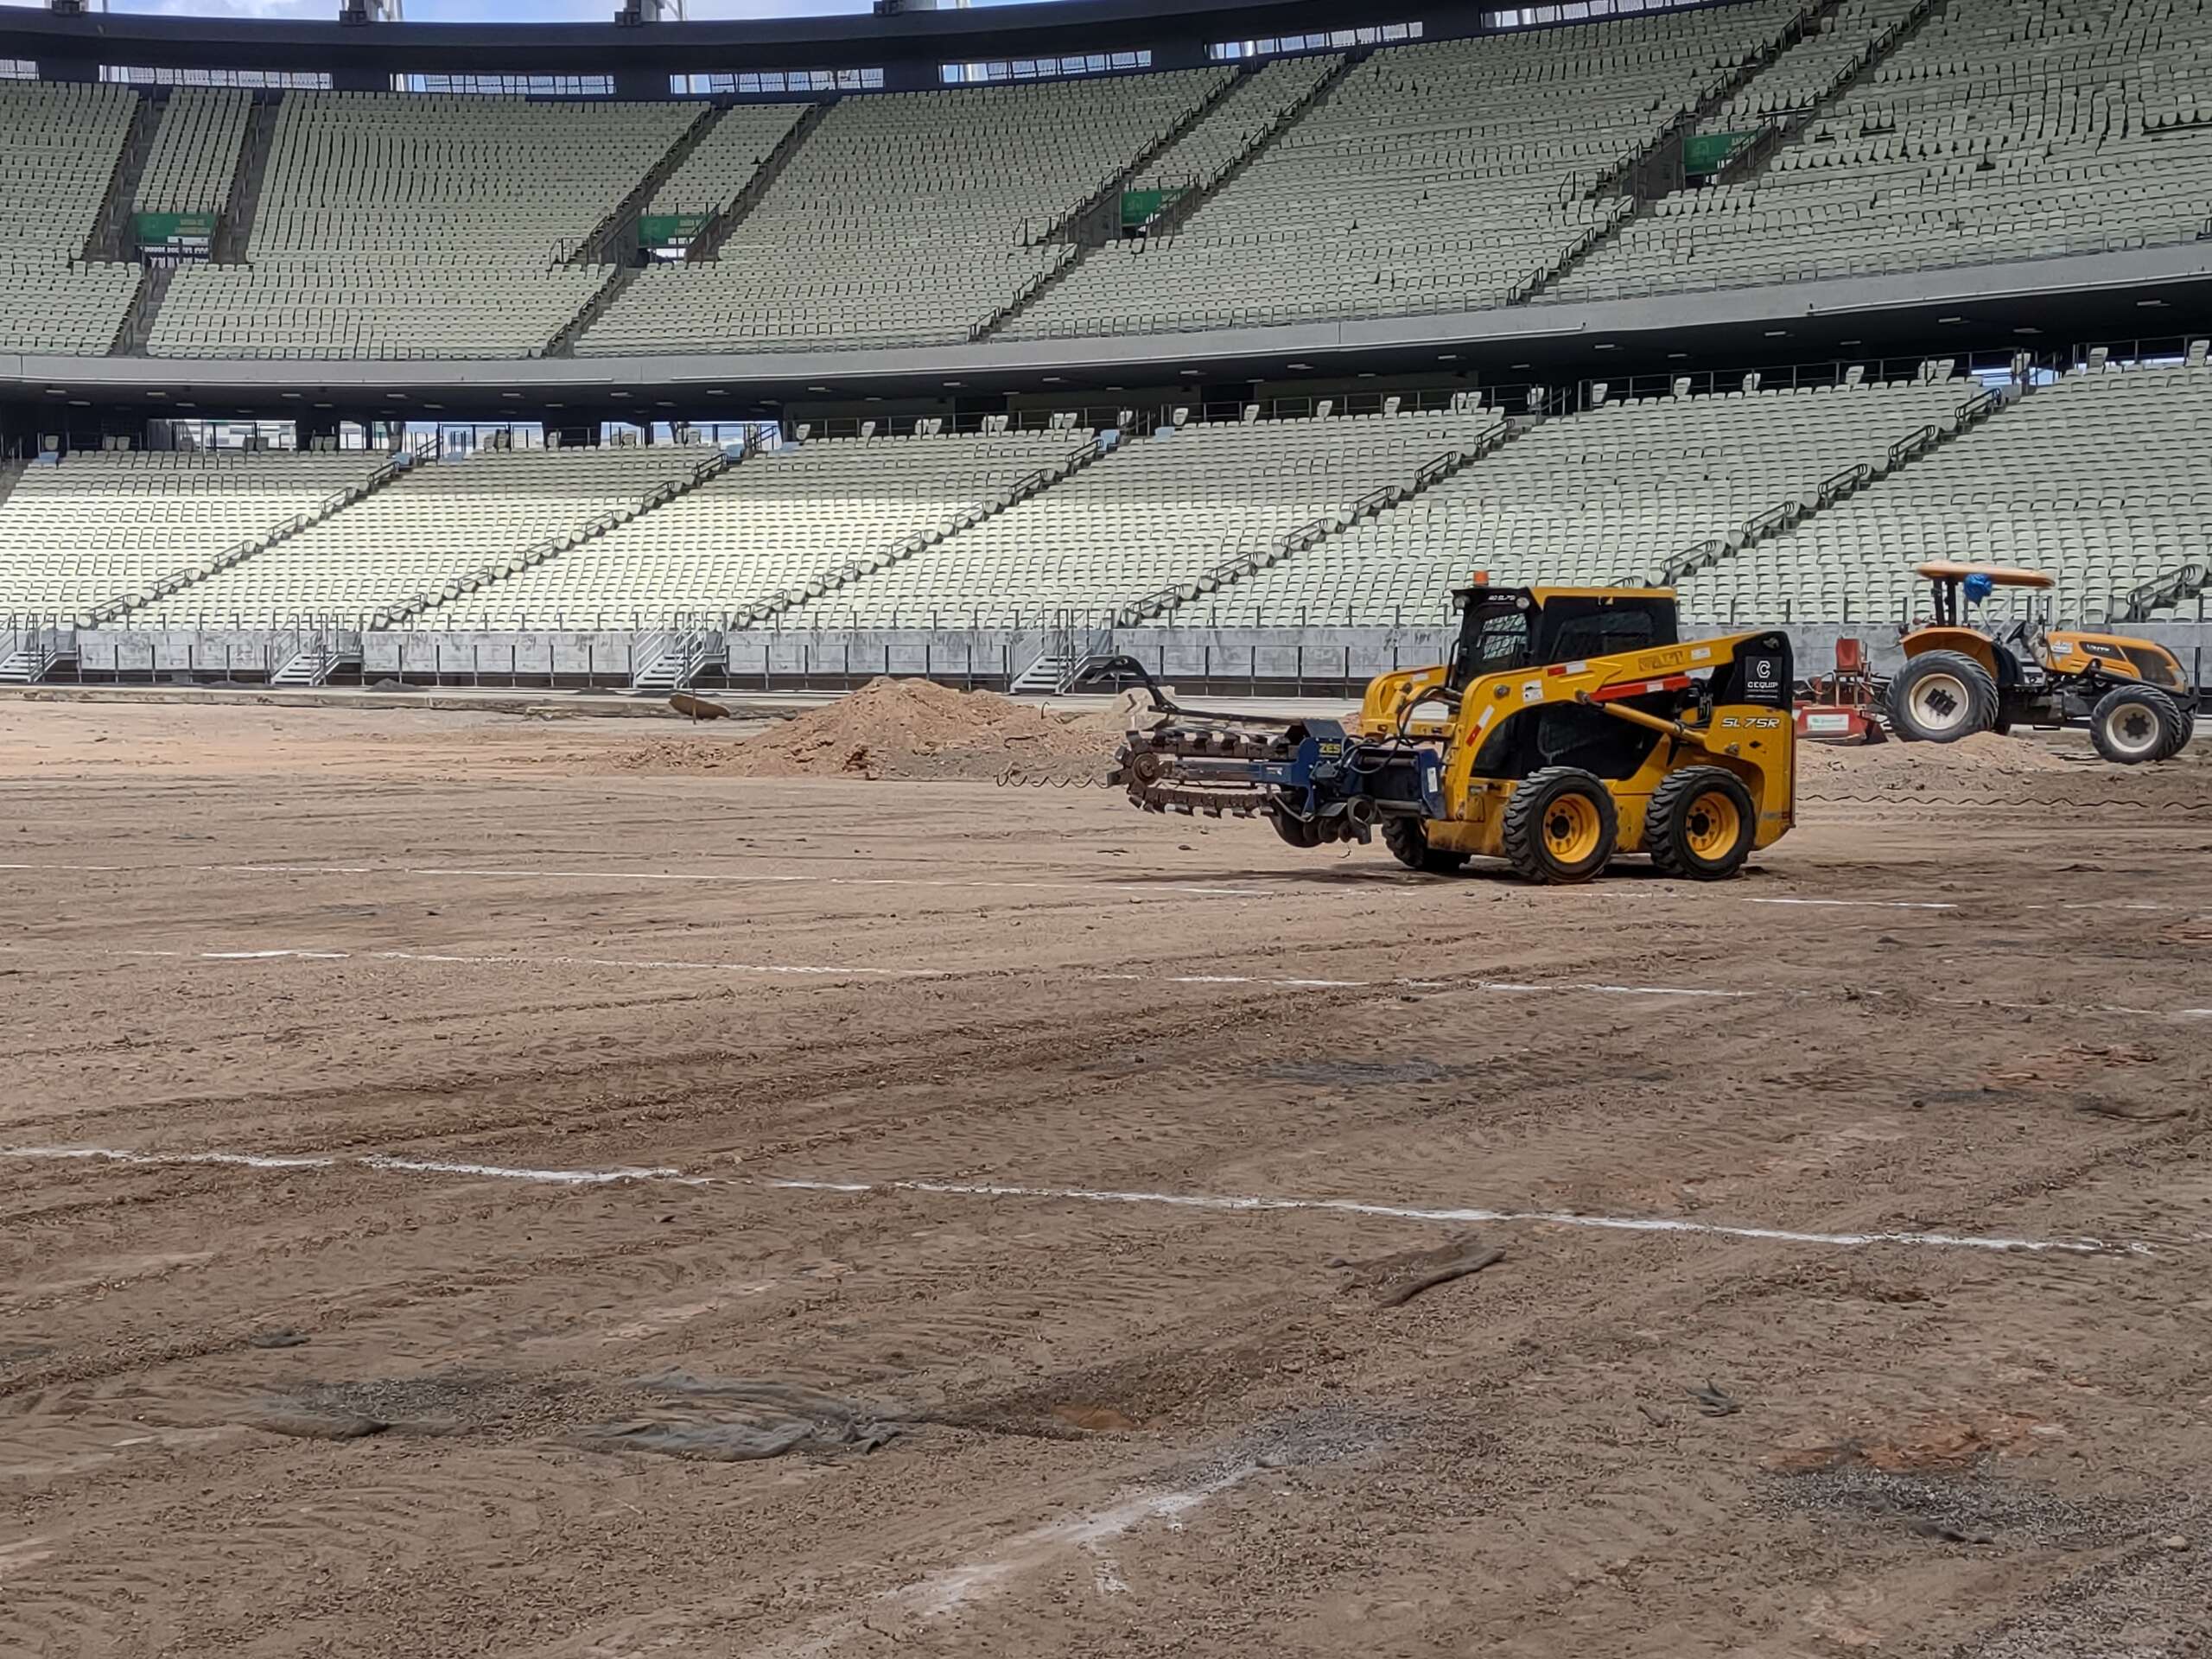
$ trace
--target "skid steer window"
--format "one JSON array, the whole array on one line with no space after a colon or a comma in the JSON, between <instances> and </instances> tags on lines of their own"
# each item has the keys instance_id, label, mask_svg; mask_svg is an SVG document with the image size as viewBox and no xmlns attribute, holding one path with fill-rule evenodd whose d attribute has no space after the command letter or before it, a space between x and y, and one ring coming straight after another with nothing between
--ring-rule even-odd
<instances>
[{"instance_id":1,"label":"skid steer window","mask_svg":"<svg viewBox=\"0 0 2212 1659\"><path fill-rule=\"evenodd\" d=\"M1506 671L1525 665L1528 660L1529 619L1526 611L1515 605L1488 607L1470 620L1464 629L1448 684L1457 690L1484 675Z\"/></svg>"}]
</instances>

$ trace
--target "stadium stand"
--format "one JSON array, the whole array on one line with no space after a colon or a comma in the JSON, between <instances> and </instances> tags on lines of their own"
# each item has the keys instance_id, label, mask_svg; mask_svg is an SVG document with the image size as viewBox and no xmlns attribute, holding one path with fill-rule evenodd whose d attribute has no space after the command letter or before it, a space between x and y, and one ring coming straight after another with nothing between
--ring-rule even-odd
<instances>
[{"instance_id":1,"label":"stadium stand","mask_svg":"<svg viewBox=\"0 0 2212 1659\"><path fill-rule=\"evenodd\" d=\"M1878 50L1879 42L1904 26L1929 0L1846 0L1833 11L1819 17L1804 39L1761 71L1698 127L1701 134L1748 134L1813 111Z\"/></svg>"},{"instance_id":2,"label":"stadium stand","mask_svg":"<svg viewBox=\"0 0 2212 1659\"><path fill-rule=\"evenodd\" d=\"M728 109L657 190L647 210L652 215L716 215L727 211L751 182L762 164L808 110L804 104L741 104Z\"/></svg>"},{"instance_id":3,"label":"stadium stand","mask_svg":"<svg viewBox=\"0 0 2212 1659\"><path fill-rule=\"evenodd\" d=\"M1926 605L1913 565L1934 558L2027 565L2059 577L2063 605L2075 613L2101 613L2113 595L2202 557L2212 543L2212 367L2196 365L2078 372L2028 395L2015 406L1872 489L1693 576L1684 590L1684 614L1713 622L1749 618L1821 622L1900 620ZM2002 590L1989 601L1992 614L2015 613L2026 603L2021 594Z\"/></svg>"},{"instance_id":4,"label":"stadium stand","mask_svg":"<svg viewBox=\"0 0 2212 1659\"><path fill-rule=\"evenodd\" d=\"M245 454L113 453L92 451L27 467L0 505L0 612L73 613L106 603L211 559L238 543L260 537L341 491L360 487L386 457L380 454Z\"/></svg>"},{"instance_id":5,"label":"stadium stand","mask_svg":"<svg viewBox=\"0 0 2212 1659\"><path fill-rule=\"evenodd\" d=\"M1409 490L1427 462L1476 451L1503 422L1495 410L1459 411L1163 426L1148 437L1130 439L1091 467L935 547L791 612L785 626L960 625L1002 626L1066 609L1096 615L1169 585L1190 582L1228 561L1263 552L1274 539L1317 520L1349 524L1363 498L1382 489Z\"/></svg>"},{"instance_id":6,"label":"stadium stand","mask_svg":"<svg viewBox=\"0 0 2212 1659\"><path fill-rule=\"evenodd\" d=\"M658 626L684 613L741 611L848 562L885 554L910 537L942 537L1038 472L1048 481L1065 470L1085 433L1058 431L810 441L757 454L696 490L576 549L414 618L411 626L444 627L579 626L607 620Z\"/></svg>"},{"instance_id":7,"label":"stadium stand","mask_svg":"<svg viewBox=\"0 0 2212 1659\"><path fill-rule=\"evenodd\" d=\"M85 355L104 354L114 340L138 286L139 266L81 260L118 163L137 99L121 86L0 82L0 349Z\"/></svg>"},{"instance_id":8,"label":"stadium stand","mask_svg":"<svg viewBox=\"0 0 2212 1659\"><path fill-rule=\"evenodd\" d=\"M1512 301L1627 207L1624 198L1592 195L1594 186L1735 76L1797 19L1789 0L1749 0L1718 10L1391 48L1370 56L1168 238L1122 241L1100 250L1006 329L1010 337L1133 332L1493 307Z\"/></svg>"},{"instance_id":9,"label":"stadium stand","mask_svg":"<svg viewBox=\"0 0 2212 1659\"><path fill-rule=\"evenodd\" d=\"M2196 238L2212 213L2212 10L2154 0L1952 0L1749 179L1664 196L1541 296L1568 300L1989 261Z\"/></svg>"},{"instance_id":10,"label":"stadium stand","mask_svg":"<svg viewBox=\"0 0 2212 1659\"><path fill-rule=\"evenodd\" d=\"M422 358L537 355L605 282L604 270L567 262L700 116L698 106L677 103L569 102L477 96L286 92L244 266L193 265L177 272L148 347L154 356L273 358Z\"/></svg>"},{"instance_id":11,"label":"stadium stand","mask_svg":"<svg viewBox=\"0 0 2212 1659\"><path fill-rule=\"evenodd\" d=\"M251 108L250 93L230 88L179 87L170 93L159 122L152 153L134 194L134 208L140 213L218 213L226 207Z\"/></svg>"},{"instance_id":12,"label":"stadium stand","mask_svg":"<svg viewBox=\"0 0 2212 1659\"><path fill-rule=\"evenodd\" d=\"M130 617L131 626L275 623L313 617L363 620L513 556L550 537L580 534L600 515L631 508L661 486L686 480L701 463L721 454L708 445L664 445L561 450L481 450L465 458L428 463L388 487L270 549L159 601Z\"/></svg>"},{"instance_id":13,"label":"stadium stand","mask_svg":"<svg viewBox=\"0 0 2212 1659\"><path fill-rule=\"evenodd\" d=\"M830 111L712 260L665 264L644 271L577 343L579 355L739 347L766 350L961 340L1075 252L1072 243L1045 240L1049 232L1179 128L1233 73L1222 68L932 92L848 97Z\"/></svg>"},{"instance_id":14,"label":"stadium stand","mask_svg":"<svg viewBox=\"0 0 2212 1659\"><path fill-rule=\"evenodd\" d=\"M1690 543L1736 532L1745 521L1776 507L1802 512L1821 498L1823 481L1856 467L1887 471L1891 446L1929 425L1953 425L1982 388L1968 378L1637 399L1545 423L1423 493L1245 579L1186 603L1159 620L1177 626L1386 625L1440 622L1449 616L1450 593L1479 568L1500 581L1599 585L1650 579Z\"/></svg>"}]
</instances>

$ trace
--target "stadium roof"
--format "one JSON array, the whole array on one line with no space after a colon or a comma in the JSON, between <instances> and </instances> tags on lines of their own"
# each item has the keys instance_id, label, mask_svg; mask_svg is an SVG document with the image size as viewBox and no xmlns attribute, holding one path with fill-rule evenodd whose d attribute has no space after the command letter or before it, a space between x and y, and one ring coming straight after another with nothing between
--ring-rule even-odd
<instances>
[{"instance_id":1,"label":"stadium roof","mask_svg":"<svg viewBox=\"0 0 2212 1659\"><path fill-rule=\"evenodd\" d=\"M1364 13L1338 0L1080 0L875 15L822 15L760 20L696 21L627 28L613 22L340 23L334 20L103 14L60 15L27 9L0 9L0 56L37 61L92 61L176 67L324 70L340 65L378 72L446 71L568 74L765 67L819 67L1077 54L1227 41L1403 21L1398 13ZM1408 3L1402 16L1422 18L1431 35L1481 32L1486 5Z\"/></svg>"}]
</instances>

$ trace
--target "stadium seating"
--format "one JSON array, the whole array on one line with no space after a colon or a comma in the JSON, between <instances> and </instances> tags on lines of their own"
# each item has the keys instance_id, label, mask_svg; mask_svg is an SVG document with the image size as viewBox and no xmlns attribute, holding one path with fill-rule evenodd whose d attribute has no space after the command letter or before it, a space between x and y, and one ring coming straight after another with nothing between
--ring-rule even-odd
<instances>
[{"instance_id":1,"label":"stadium seating","mask_svg":"<svg viewBox=\"0 0 2212 1659\"><path fill-rule=\"evenodd\" d=\"M135 191L134 208L140 213L215 213L226 207L251 109L251 94L237 89L181 87L171 92L157 128L154 148Z\"/></svg>"},{"instance_id":2,"label":"stadium seating","mask_svg":"<svg viewBox=\"0 0 2212 1659\"><path fill-rule=\"evenodd\" d=\"M559 102L474 95L291 92L284 94L245 266L192 266L178 271L148 347L154 356L308 359L527 356L538 354L605 282L604 270L565 262L650 171L701 111L684 103Z\"/></svg>"},{"instance_id":3,"label":"stadium seating","mask_svg":"<svg viewBox=\"0 0 2212 1659\"><path fill-rule=\"evenodd\" d=\"M1408 486L1422 466L1443 454L1472 452L1501 423L1495 410L1403 414L1163 427L1149 437L1128 439L1111 454L1059 485L939 545L788 613L784 626L994 625L1038 620L1064 609L1094 615L1204 573L1317 518L1347 521L1357 499L1384 486Z\"/></svg>"},{"instance_id":4,"label":"stadium seating","mask_svg":"<svg viewBox=\"0 0 2212 1659\"><path fill-rule=\"evenodd\" d=\"M579 354L734 348L778 350L961 340L1073 250L1067 242L1044 242L1046 232L1174 129L1231 74L1224 68L1046 84L845 98L825 116L712 262L667 264L645 271L578 342Z\"/></svg>"},{"instance_id":5,"label":"stadium seating","mask_svg":"<svg viewBox=\"0 0 2212 1659\"><path fill-rule=\"evenodd\" d=\"M1768 170L1741 181L1663 197L1545 294L1545 299L1567 300L1988 261L2195 238L2212 210L2212 10L2148 0L1954 0L1774 156Z\"/></svg>"},{"instance_id":6,"label":"stadium seating","mask_svg":"<svg viewBox=\"0 0 2212 1659\"><path fill-rule=\"evenodd\" d=\"M130 130L137 96L121 86L0 82L0 350L99 356L109 349L136 293L141 272L134 264L80 263Z\"/></svg>"},{"instance_id":7,"label":"stadium seating","mask_svg":"<svg viewBox=\"0 0 2212 1659\"><path fill-rule=\"evenodd\" d=\"M1653 579L1672 557L1703 538L1724 535L1770 507L1815 501L1822 481L1854 465L1886 469L1890 446L1925 425L1951 423L1981 387L1969 379L1640 399L1544 423L1413 499L1211 595L1201 595L1160 620L1173 626L1440 623L1449 617L1450 592L1481 568L1500 581L1599 585Z\"/></svg>"},{"instance_id":8,"label":"stadium seating","mask_svg":"<svg viewBox=\"0 0 2212 1659\"><path fill-rule=\"evenodd\" d=\"M741 104L729 108L658 189L646 212L656 215L717 214L726 210L750 183L761 165L807 111L803 104Z\"/></svg>"},{"instance_id":9,"label":"stadium seating","mask_svg":"<svg viewBox=\"0 0 2212 1659\"><path fill-rule=\"evenodd\" d=\"M1860 65L1885 36L1907 22L1923 0L1847 0L1819 20L1804 39L1764 67L1699 126L1701 133L1752 131L1769 123L1808 114Z\"/></svg>"},{"instance_id":10,"label":"stadium seating","mask_svg":"<svg viewBox=\"0 0 2212 1659\"><path fill-rule=\"evenodd\" d=\"M386 457L380 454L240 454L109 453L94 451L26 468L0 507L0 612L75 613L202 563L240 542L255 538L350 486L358 486Z\"/></svg>"},{"instance_id":11,"label":"stadium seating","mask_svg":"<svg viewBox=\"0 0 2212 1659\"><path fill-rule=\"evenodd\" d=\"M1591 188L1778 36L1797 14L1790 0L1751 0L1713 10L1391 49L1373 54L1171 237L1103 247L1005 329L1010 337L1131 332L1484 308L1508 302L1625 205L1619 197L1591 198Z\"/></svg>"},{"instance_id":12,"label":"stadium seating","mask_svg":"<svg viewBox=\"0 0 2212 1659\"><path fill-rule=\"evenodd\" d=\"M1896 621L1926 605L1913 565L1928 559L1982 561L2037 568L2059 577L2062 606L2073 615L2100 613L2112 596L2205 556L2212 543L2212 368L2199 366L2076 372L2045 387L1875 487L1814 517L1783 536L1751 547L1692 579L1685 589L1685 615L1713 621L1749 619L1829 622ZM2017 614L2028 601L2010 589L1992 599L1992 614Z\"/></svg>"},{"instance_id":13,"label":"stadium seating","mask_svg":"<svg viewBox=\"0 0 2212 1659\"><path fill-rule=\"evenodd\" d=\"M724 614L749 607L843 563L884 552L909 536L950 531L960 519L1035 471L1058 472L1087 434L1062 430L978 435L934 435L814 441L757 454L700 488L575 550L414 618L414 626L444 627L577 626L587 620L658 625L682 613Z\"/></svg>"},{"instance_id":14,"label":"stadium seating","mask_svg":"<svg viewBox=\"0 0 2212 1659\"><path fill-rule=\"evenodd\" d=\"M682 480L717 451L705 446L667 445L563 450L482 450L462 459L433 462L296 536L134 613L131 626L273 623L312 617L356 621L528 550L546 538L573 533L602 513L633 505L664 483Z\"/></svg>"}]
</instances>

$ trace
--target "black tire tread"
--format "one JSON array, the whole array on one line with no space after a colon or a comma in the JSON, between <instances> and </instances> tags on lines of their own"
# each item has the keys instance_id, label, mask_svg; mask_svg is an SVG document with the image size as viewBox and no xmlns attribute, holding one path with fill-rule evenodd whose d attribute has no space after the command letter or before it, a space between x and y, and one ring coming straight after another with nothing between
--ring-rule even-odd
<instances>
[{"instance_id":1,"label":"black tire tread","mask_svg":"<svg viewBox=\"0 0 2212 1659\"><path fill-rule=\"evenodd\" d=\"M1595 775L1578 767L1557 766L1539 769L1521 782L1507 802L1501 823L1502 851L1509 862L1525 880L1557 886L1588 880L1603 869L1618 842L1618 818L1611 791ZM1588 874L1563 874L1552 865L1542 846L1541 813L1554 786L1569 780L1581 785L1599 801L1607 857L1599 859Z\"/></svg>"},{"instance_id":2,"label":"black tire tread","mask_svg":"<svg viewBox=\"0 0 2212 1659\"><path fill-rule=\"evenodd\" d=\"M2001 713L2001 701L1995 678L1979 662L1960 652L1930 651L1911 658L1890 682L1888 697L1891 722L1897 735L1908 741L1950 742L1972 734L1994 729ZM1968 729L1949 737L1930 737L1915 730L1907 693L1917 677L1937 668L1955 675L1967 690L1972 718Z\"/></svg>"},{"instance_id":3,"label":"black tire tread","mask_svg":"<svg viewBox=\"0 0 2212 1659\"><path fill-rule=\"evenodd\" d=\"M2153 686L2130 684L2113 687L2100 696L2091 709L2089 718L2091 741L2100 756L2109 763L2120 765L2152 764L2169 759L2187 741L2180 708L2165 692ZM2109 710L2120 702L2139 702L2150 709L2160 726L2162 736L2157 747L2145 757L2130 757L2115 753L2106 745L2105 725Z\"/></svg>"},{"instance_id":4,"label":"black tire tread","mask_svg":"<svg viewBox=\"0 0 2212 1659\"><path fill-rule=\"evenodd\" d=\"M1671 878L1713 881L1734 877L1747 860L1756 839L1757 808L1739 779L1721 766L1700 766L1683 768L1667 776L1655 790L1646 810L1643 842L1655 867ZM1719 865L1708 868L1681 855L1678 834L1680 819L1692 800L1718 783L1734 786L1748 832L1741 849Z\"/></svg>"},{"instance_id":5,"label":"black tire tread","mask_svg":"<svg viewBox=\"0 0 2212 1659\"><path fill-rule=\"evenodd\" d=\"M1432 848L1427 842L1424 819L1393 817L1382 818L1379 830L1386 848L1401 864L1417 872L1433 874L1449 874L1462 869L1468 861L1468 855Z\"/></svg>"}]
</instances>

